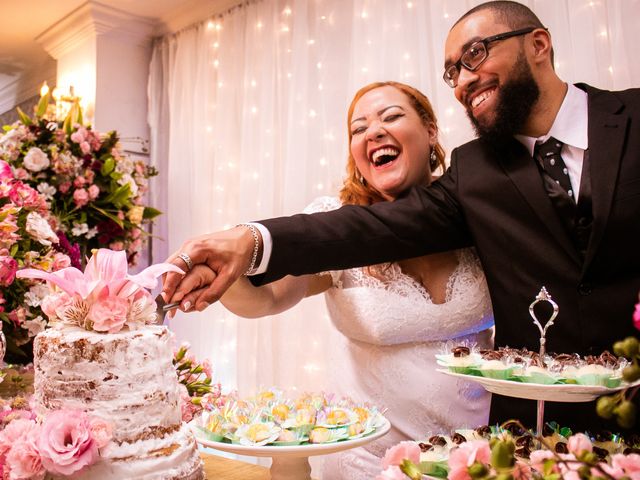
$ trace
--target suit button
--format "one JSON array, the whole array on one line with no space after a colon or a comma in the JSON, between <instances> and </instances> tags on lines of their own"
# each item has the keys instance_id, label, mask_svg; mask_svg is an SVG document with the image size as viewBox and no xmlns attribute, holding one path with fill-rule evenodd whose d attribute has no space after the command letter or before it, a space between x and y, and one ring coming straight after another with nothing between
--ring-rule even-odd
<instances>
[{"instance_id":1,"label":"suit button","mask_svg":"<svg viewBox=\"0 0 640 480\"><path fill-rule=\"evenodd\" d=\"M588 226L590 222L590 221L588 218L584 217L580 217L578 220L578 222L579 226L584 227Z\"/></svg>"},{"instance_id":2,"label":"suit button","mask_svg":"<svg viewBox=\"0 0 640 480\"><path fill-rule=\"evenodd\" d=\"M592 292L592 286L589 282L585 282L578 285L578 293L583 296L587 296L591 294Z\"/></svg>"}]
</instances>

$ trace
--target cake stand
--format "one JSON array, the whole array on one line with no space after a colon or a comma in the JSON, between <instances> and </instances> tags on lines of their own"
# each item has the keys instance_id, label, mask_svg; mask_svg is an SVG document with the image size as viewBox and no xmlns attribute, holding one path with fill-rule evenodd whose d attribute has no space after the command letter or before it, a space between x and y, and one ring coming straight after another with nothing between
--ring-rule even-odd
<instances>
[{"instance_id":1,"label":"cake stand","mask_svg":"<svg viewBox=\"0 0 640 480\"><path fill-rule=\"evenodd\" d=\"M385 435L390 430L390 422L384 418L384 423L372 433L362 437L329 443L288 446L249 446L213 441L205 438L195 425L192 429L199 444L218 450L239 455L262 457L272 457L270 472L271 480L311 480L311 468L308 460L309 456L324 455L339 452L367 444Z\"/></svg>"}]
</instances>

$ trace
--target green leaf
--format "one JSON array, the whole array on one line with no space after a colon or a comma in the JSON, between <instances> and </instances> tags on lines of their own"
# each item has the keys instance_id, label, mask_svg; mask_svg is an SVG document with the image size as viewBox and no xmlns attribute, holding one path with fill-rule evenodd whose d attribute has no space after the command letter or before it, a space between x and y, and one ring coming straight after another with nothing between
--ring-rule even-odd
<instances>
[{"instance_id":1,"label":"green leaf","mask_svg":"<svg viewBox=\"0 0 640 480\"><path fill-rule=\"evenodd\" d=\"M22 123L27 126L32 125L32 121L30 117L25 114L20 108L21 107L17 107L17 112Z\"/></svg>"},{"instance_id":2,"label":"green leaf","mask_svg":"<svg viewBox=\"0 0 640 480\"><path fill-rule=\"evenodd\" d=\"M51 93L47 92L48 93L41 97L36 110L36 118L40 118L46 113L50 100L50 94Z\"/></svg>"},{"instance_id":3,"label":"green leaf","mask_svg":"<svg viewBox=\"0 0 640 480\"><path fill-rule=\"evenodd\" d=\"M115 215L103 209L98 207L94 204L89 205L97 211L101 213L101 214L117 223L122 229L123 226L123 221Z\"/></svg>"},{"instance_id":4,"label":"green leaf","mask_svg":"<svg viewBox=\"0 0 640 480\"><path fill-rule=\"evenodd\" d=\"M63 124L63 130L64 130L66 134L70 135L73 131L73 124L71 118L71 113L69 113L65 118Z\"/></svg>"},{"instance_id":5,"label":"green leaf","mask_svg":"<svg viewBox=\"0 0 640 480\"><path fill-rule=\"evenodd\" d=\"M423 461L418 464L418 467L423 474L428 475L432 477L443 478L447 478L448 474L448 465L446 461L433 462L429 461Z\"/></svg>"},{"instance_id":6,"label":"green leaf","mask_svg":"<svg viewBox=\"0 0 640 480\"><path fill-rule=\"evenodd\" d=\"M10 255L13 257L15 257L16 253L18 252L19 246L17 243L13 245L12 246L10 251Z\"/></svg>"},{"instance_id":7,"label":"green leaf","mask_svg":"<svg viewBox=\"0 0 640 480\"><path fill-rule=\"evenodd\" d=\"M105 203L111 203L117 208L122 208L126 204L127 204L131 196L131 190L129 184L122 185L108 195L104 200Z\"/></svg>"},{"instance_id":8,"label":"green leaf","mask_svg":"<svg viewBox=\"0 0 640 480\"><path fill-rule=\"evenodd\" d=\"M162 214L162 212L152 207L145 207L144 210L143 215L143 219L152 219Z\"/></svg>"},{"instance_id":9,"label":"green leaf","mask_svg":"<svg viewBox=\"0 0 640 480\"><path fill-rule=\"evenodd\" d=\"M104 161L103 166L102 164L101 171L102 175L106 176L113 172L115 168L115 160L112 156L108 156Z\"/></svg>"}]
</instances>

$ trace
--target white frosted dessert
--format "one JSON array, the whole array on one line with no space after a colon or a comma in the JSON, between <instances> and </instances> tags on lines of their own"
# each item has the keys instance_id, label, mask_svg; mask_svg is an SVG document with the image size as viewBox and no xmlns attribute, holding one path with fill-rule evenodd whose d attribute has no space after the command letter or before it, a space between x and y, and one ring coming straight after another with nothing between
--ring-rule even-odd
<instances>
[{"instance_id":1,"label":"white frosted dessert","mask_svg":"<svg viewBox=\"0 0 640 480\"><path fill-rule=\"evenodd\" d=\"M205 478L193 434L181 419L179 386L174 366L170 332L163 326L147 325L137 330L124 329L116 333L105 334L70 326L45 330L37 336L34 343L35 387L35 412L41 414L60 409L78 409L110 423L113 430L113 439L101 452L99 461L71 478L103 480L115 479L148 480L197 480Z\"/></svg>"}]
</instances>

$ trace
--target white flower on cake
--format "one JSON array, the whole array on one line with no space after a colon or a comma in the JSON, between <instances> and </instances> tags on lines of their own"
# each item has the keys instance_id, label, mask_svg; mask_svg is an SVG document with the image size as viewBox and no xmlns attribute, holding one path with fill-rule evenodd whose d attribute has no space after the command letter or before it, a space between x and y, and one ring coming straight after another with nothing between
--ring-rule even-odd
<instances>
[{"instance_id":1,"label":"white flower on cake","mask_svg":"<svg viewBox=\"0 0 640 480\"><path fill-rule=\"evenodd\" d=\"M136 275L128 275L126 252L99 249L89 261L84 273L73 267L65 268L52 273L34 269L27 269L17 272L17 277L47 280L58 288L54 295L47 297L42 303L42 309L52 322L56 321L100 332L116 333L126 325L132 330L155 321L155 302L147 289L153 289L157 284L157 278L168 271L183 273L179 268L167 263L152 265Z\"/></svg>"}]
</instances>

